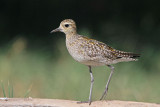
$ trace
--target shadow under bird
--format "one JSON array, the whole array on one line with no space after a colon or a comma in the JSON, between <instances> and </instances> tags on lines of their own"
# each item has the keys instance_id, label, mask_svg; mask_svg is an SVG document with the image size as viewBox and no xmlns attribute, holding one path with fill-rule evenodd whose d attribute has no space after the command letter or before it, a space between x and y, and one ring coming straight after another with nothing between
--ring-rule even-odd
<instances>
[{"instance_id":1,"label":"shadow under bird","mask_svg":"<svg viewBox=\"0 0 160 107\"><path fill-rule=\"evenodd\" d=\"M128 52L120 51L113 48L104 43L101 42L93 39L90 39L82 35L77 34L76 23L71 19L66 19L61 22L59 27L56 29L51 31L51 33L56 32L61 32L65 33L66 37L66 46L70 54L76 61L88 66L90 75L91 77L91 83L90 87L89 100L84 102L77 102L80 103L87 103L91 104L92 91L94 80L94 79L91 68L93 66L104 66L104 65L108 66L111 70L111 72L109 76L108 81L105 87L105 89L100 99L100 100L104 99L107 95L108 88L112 75L114 71L114 67L110 64L114 64L120 62L132 61L136 61L137 59L135 58L140 57L140 54L136 54Z\"/></svg>"}]
</instances>

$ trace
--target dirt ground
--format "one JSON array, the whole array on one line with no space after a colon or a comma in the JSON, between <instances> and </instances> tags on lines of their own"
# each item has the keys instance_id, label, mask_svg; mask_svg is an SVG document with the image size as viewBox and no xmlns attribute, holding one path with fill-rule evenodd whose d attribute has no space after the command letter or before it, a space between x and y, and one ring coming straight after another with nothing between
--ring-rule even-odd
<instances>
[{"instance_id":1,"label":"dirt ground","mask_svg":"<svg viewBox=\"0 0 160 107\"><path fill-rule=\"evenodd\" d=\"M160 107L160 104L148 103L141 102L125 101L118 101L114 100L110 101L97 101L91 102L93 103L89 106L89 104L88 103L78 104L77 105L77 101L64 100L56 99L46 99L30 98L25 98L27 99L21 98L12 98L6 99L0 98L0 107L35 107L35 106L37 107Z\"/></svg>"}]
</instances>

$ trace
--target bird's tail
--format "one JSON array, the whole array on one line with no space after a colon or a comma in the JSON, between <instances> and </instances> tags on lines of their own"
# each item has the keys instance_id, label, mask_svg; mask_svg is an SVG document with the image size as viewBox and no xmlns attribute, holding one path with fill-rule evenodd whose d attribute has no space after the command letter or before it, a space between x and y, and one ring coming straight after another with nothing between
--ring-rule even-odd
<instances>
[{"instance_id":1,"label":"bird's tail","mask_svg":"<svg viewBox=\"0 0 160 107\"><path fill-rule=\"evenodd\" d=\"M115 53L118 53L118 57L116 58L130 58L135 59L141 56L139 55L141 54L137 54L129 52L118 51Z\"/></svg>"},{"instance_id":2,"label":"bird's tail","mask_svg":"<svg viewBox=\"0 0 160 107\"><path fill-rule=\"evenodd\" d=\"M129 58L135 58L133 59L140 57L140 54L130 53L125 53L128 54Z\"/></svg>"}]
</instances>

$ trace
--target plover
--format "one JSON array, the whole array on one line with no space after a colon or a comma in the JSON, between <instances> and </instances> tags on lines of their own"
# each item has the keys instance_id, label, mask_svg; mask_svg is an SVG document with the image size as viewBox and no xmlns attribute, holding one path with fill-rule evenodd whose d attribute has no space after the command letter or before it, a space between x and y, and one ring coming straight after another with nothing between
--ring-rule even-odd
<instances>
[{"instance_id":1,"label":"plover","mask_svg":"<svg viewBox=\"0 0 160 107\"><path fill-rule=\"evenodd\" d=\"M107 94L108 88L112 75L114 71L114 67L110 64L114 64L120 62L132 61L136 61L137 59L135 58L140 57L140 54L136 54L128 52L120 51L113 48L102 42L92 39L86 37L82 35L77 34L77 32L76 23L71 19L64 19L60 24L60 26L56 29L51 31L51 33L56 32L61 32L65 33L66 37L66 46L70 54L76 61L81 63L89 67L89 71L91 78L91 83L90 87L89 100L84 102L90 103L91 104L92 91L94 80L94 79L91 68L93 66L108 66L111 70L111 72L109 76L108 81L105 87L105 89L100 100L104 99ZM83 102L79 102L79 103L83 103Z\"/></svg>"}]
</instances>

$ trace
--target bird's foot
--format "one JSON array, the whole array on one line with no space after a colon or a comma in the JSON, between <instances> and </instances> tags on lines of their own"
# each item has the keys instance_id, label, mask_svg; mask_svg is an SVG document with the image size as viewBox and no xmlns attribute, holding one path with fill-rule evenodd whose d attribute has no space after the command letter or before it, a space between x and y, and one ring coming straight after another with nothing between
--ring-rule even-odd
<instances>
[{"instance_id":1,"label":"bird's foot","mask_svg":"<svg viewBox=\"0 0 160 107\"><path fill-rule=\"evenodd\" d=\"M92 101L81 101L77 102L77 104L88 103L89 103L90 106L91 102Z\"/></svg>"}]
</instances>

